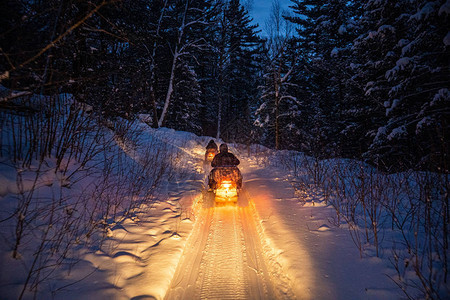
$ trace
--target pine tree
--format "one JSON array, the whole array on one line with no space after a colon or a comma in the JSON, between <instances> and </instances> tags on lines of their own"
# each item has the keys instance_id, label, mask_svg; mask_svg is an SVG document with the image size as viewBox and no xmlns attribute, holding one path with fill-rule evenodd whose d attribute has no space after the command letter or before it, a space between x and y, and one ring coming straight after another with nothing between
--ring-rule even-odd
<instances>
[{"instance_id":1,"label":"pine tree","mask_svg":"<svg viewBox=\"0 0 450 300\"><path fill-rule=\"evenodd\" d=\"M449 69L448 65L448 46L444 43L447 34L448 12L445 8L445 1L430 2L426 1L399 1L394 3L389 1L369 1L366 7L367 12L360 21L366 30L355 42L355 53L362 63L355 64L358 78L365 87L365 95L372 100L374 109L382 113L375 123L378 128L371 133L373 141L364 156L381 168L393 170L393 171L411 167L439 169L448 164L448 125L445 116L449 112L444 107L448 106ZM430 166L433 161L434 167Z\"/></svg>"},{"instance_id":2,"label":"pine tree","mask_svg":"<svg viewBox=\"0 0 450 300\"><path fill-rule=\"evenodd\" d=\"M301 106L303 118L311 119L298 130L299 136L302 140L301 150L322 157L342 153L340 145L340 133L345 126L340 116L346 96L351 91L346 82L347 61L344 54L351 45L352 38L355 33L353 29L356 9L351 1L336 0L322 1L313 0L301 1L294 0L292 6L294 14L285 18L295 24L297 33L295 37L298 56L300 60L296 67L295 83L298 87L299 93L303 99Z\"/></svg>"},{"instance_id":3,"label":"pine tree","mask_svg":"<svg viewBox=\"0 0 450 300\"><path fill-rule=\"evenodd\" d=\"M388 119L385 128L390 131L387 144L395 143L402 158L401 163L408 167L432 169L441 171L448 170L450 160L448 143L450 135L448 117L450 110L449 90L450 86L450 49L444 40L448 33L448 29L450 9L444 0L432 2L419 0L413 2L413 9L408 17L401 15L397 18L403 22L408 29L404 37L399 40L396 49L399 56L392 68L386 72L385 76L389 83L388 101L385 106ZM405 157L410 157L409 161L404 161Z\"/></svg>"},{"instance_id":4,"label":"pine tree","mask_svg":"<svg viewBox=\"0 0 450 300\"><path fill-rule=\"evenodd\" d=\"M259 39L255 34L256 25L251 25L251 19L247 12L238 0L231 0L228 4L224 16L226 21L225 56L225 61L223 71L223 82L225 86L223 95L222 112L222 130L221 135L228 140L242 141L247 139L249 131L251 131L250 103L257 97L257 80L258 66L256 61L258 48Z\"/></svg>"},{"instance_id":5,"label":"pine tree","mask_svg":"<svg viewBox=\"0 0 450 300\"><path fill-rule=\"evenodd\" d=\"M256 97L259 65L257 61L260 41L255 32L256 26L250 24L251 20L247 12L237 0L231 1L218 1L212 23L215 26L203 34L210 40L211 51L206 51L202 57L204 61L198 73L202 88L203 115L206 117L203 126L203 133L227 140L244 141L248 139L248 134L251 130L251 122L250 106Z\"/></svg>"}]
</instances>

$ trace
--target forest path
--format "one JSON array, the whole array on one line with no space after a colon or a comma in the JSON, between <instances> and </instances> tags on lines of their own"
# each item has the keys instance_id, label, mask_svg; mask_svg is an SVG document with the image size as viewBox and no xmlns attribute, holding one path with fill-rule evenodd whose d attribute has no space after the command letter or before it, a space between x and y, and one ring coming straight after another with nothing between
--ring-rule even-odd
<instances>
[{"instance_id":1,"label":"forest path","mask_svg":"<svg viewBox=\"0 0 450 300\"><path fill-rule=\"evenodd\" d=\"M192 233L187 242L185 250L173 279L171 287L166 295L165 299L274 299L274 291L271 277L266 264L266 260L258 233L254 210L249 195L244 189L240 195L236 206L215 206L213 193L204 192L202 206Z\"/></svg>"}]
</instances>

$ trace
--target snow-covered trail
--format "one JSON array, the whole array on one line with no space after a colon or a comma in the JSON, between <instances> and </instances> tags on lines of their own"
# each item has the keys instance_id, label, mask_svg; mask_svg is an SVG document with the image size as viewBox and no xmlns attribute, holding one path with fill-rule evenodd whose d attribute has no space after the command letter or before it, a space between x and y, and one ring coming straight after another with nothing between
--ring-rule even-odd
<instances>
[{"instance_id":1,"label":"snow-covered trail","mask_svg":"<svg viewBox=\"0 0 450 300\"><path fill-rule=\"evenodd\" d=\"M213 207L213 195L204 192L204 200L200 215L186 246L185 251L172 282L171 288L166 295L166 299L271 299L275 297L271 275L266 265L266 261L255 221L254 207L249 205L251 200L245 190L241 194L237 206L225 206Z\"/></svg>"},{"instance_id":2,"label":"snow-covered trail","mask_svg":"<svg viewBox=\"0 0 450 300\"><path fill-rule=\"evenodd\" d=\"M237 206L215 207L211 194L204 191L206 177L210 170L209 166L203 164L203 143L184 143L180 149L189 156L186 160L192 173L167 186L167 201L158 201L136 213L137 220L129 219L112 229L111 236L101 251L89 252L84 256L87 263L100 270L90 277L91 281L76 293L69 291L70 299L103 299L115 294L114 299L295 299L303 300L392 299L401 299L394 285L385 274L393 274L379 258L361 259L345 225L336 228L331 222L336 213L307 189L302 192L311 200L300 202L285 170L269 163L257 155L248 157L232 148L242 162L239 166L244 178L243 189L240 194ZM105 282L101 289L96 282Z\"/></svg>"},{"instance_id":3,"label":"snow-covered trail","mask_svg":"<svg viewBox=\"0 0 450 300\"><path fill-rule=\"evenodd\" d=\"M361 257L348 231L346 224L336 225L336 212L312 191L305 189L306 203L299 200L284 168L262 166L257 159L250 158L243 161L242 167L245 172L245 187L252 199L260 224L264 252L268 262L278 281L277 287L291 294L284 298L295 299L318 299L331 300L364 299L370 300L387 299L402 299L401 293L388 276L394 276L393 270L388 267L382 259L375 257Z\"/></svg>"},{"instance_id":4,"label":"snow-covered trail","mask_svg":"<svg viewBox=\"0 0 450 300\"><path fill-rule=\"evenodd\" d=\"M42 299L205 299L297 299L332 300L365 299L370 300L403 298L401 292L389 278L396 275L386 258L370 255L373 250L364 244L364 256L361 256L350 235L346 224L338 221L334 210L313 187L305 186L300 199L296 194L289 172L279 159L290 153L274 152L257 146L247 149L241 146L231 147L231 151L240 159L244 181L237 207L214 207L211 195L204 191L206 177L211 168L203 163L205 146L210 138L167 129L154 130L145 126L142 131L147 134L146 144L159 143L165 144L172 157L168 181L158 189L153 200L130 211L126 217L110 224L101 245L90 247L81 246L74 256L77 262L68 272L62 270L46 287L42 285L37 298ZM8 265L0 267L5 270L18 270L12 274L4 272L0 289L2 299L17 299L17 289L22 287L17 261L11 259L10 252L3 251L0 255L0 265L8 258ZM133 159L140 161L138 154L125 150Z\"/></svg>"}]
</instances>

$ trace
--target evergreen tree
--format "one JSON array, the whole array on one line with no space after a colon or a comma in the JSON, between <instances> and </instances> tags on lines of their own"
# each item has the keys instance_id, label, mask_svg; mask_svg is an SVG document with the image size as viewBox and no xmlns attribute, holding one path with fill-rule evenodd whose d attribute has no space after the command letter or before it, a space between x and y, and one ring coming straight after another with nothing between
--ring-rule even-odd
<instances>
[{"instance_id":1,"label":"evergreen tree","mask_svg":"<svg viewBox=\"0 0 450 300\"><path fill-rule=\"evenodd\" d=\"M450 60L449 41L445 41L448 31L450 8L445 0L432 2L419 0L413 2L412 10L409 16L399 15L397 19L406 25L407 30L394 49L398 55L395 65L385 73L385 77L389 84L388 98L385 104L388 120L384 127L387 132L387 140L383 140L383 144L393 147L400 159L400 163L406 167L423 168L444 171L448 171L450 159L449 150L450 125L448 121L448 116L450 112Z\"/></svg>"},{"instance_id":2,"label":"evergreen tree","mask_svg":"<svg viewBox=\"0 0 450 300\"><path fill-rule=\"evenodd\" d=\"M211 48L202 55L203 61L198 72L202 88L203 115L204 115L203 133L227 140L247 141L252 126L250 105L258 95L257 84L259 79L258 74L260 66L258 62L260 47L260 40L255 31L256 26L250 24L251 20L248 13L238 1L218 1L211 23L215 26L203 33L208 39Z\"/></svg>"},{"instance_id":3,"label":"evergreen tree","mask_svg":"<svg viewBox=\"0 0 450 300\"><path fill-rule=\"evenodd\" d=\"M251 129L250 110L250 104L257 96L257 76L259 67L256 60L259 40L255 33L256 25L250 25L252 20L249 16L247 12L238 0L231 0L228 4L225 13L226 25L225 62L223 70L224 96L222 105L223 111L221 128L222 128L221 136L229 140L240 141L246 140Z\"/></svg>"},{"instance_id":4,"label":"evergreen tree","mask_svg":"<svg viewBox=\"0 0 450 300\"><path fill-rule=\"evenodd\" d=\"M355 41L355 56L359 58L361 63L355 64L354 68L359 79L365 90L365 95L372 100L373 111L381 112L374 123L376 129L369 133L373 140L364 157L384 169L396 170L413 167L436 169L448 164L448 124L444 116L449 112L443 107L448 107L448 96L447 91L449 86L448 47L444 42L447 34L448 12L444 1L429 2L425 1L399 1L395 2L385 1L369 1L366 6L366 13L360 22L366 31Z\"/></svg>"},{"instance_id":5,"label":"evergreen tree","mask_svg":"<svg viewBox=\"0 0 450 300\"><path fill-rule=\"evenodd\" d=\"M377 135L378 129L385 121L384 107L383 104L387 97L387 82L384 76L389 67L395 60L395 56L392 50L395 46L397 42L396 32L393 27L402 25L395 23L395 15L401 13L404 9L402 1L393 2L391 1L368 1L363 7L364 13L358 20L358 24L361 34L355 39L350 55L352 59L350 63L352 75L351 80L359 87L359 91L355 91L359 95L352 101L346 101L346 109L350 111L354 111L357 116L361 114L361 118L353 118L354 125L351 132L359 133L360 139L364 146L362 150L363 153L367 151L366 145L370 145L372 139ZM367 137L367 141L362 138Z\"/></svg>"},{"instance_id":6,"label":"evergreen tree","mask_svg":"<svg viewBox=\"0 0 450 300\"><path fill-rule=\"evenodd\" d=\"M352 37L355 33L353 29L356 9L351 1L336 0L322 1L313 0L301 1L294 0L292 6L294 14L285 18L295 24L297 33L295 37L296 41L297 52L300 59L296 67L295 83L298 87L298 92L303 99L301 106L303 117L312 120L305 123L297 131L302 141L300 150L322 157L339 154L342 150L340 150L340 132L344 127L340 114L344 102L350 91L345 83L347 64L344 53L351 45Z\"/></svg>"}]
</instances>

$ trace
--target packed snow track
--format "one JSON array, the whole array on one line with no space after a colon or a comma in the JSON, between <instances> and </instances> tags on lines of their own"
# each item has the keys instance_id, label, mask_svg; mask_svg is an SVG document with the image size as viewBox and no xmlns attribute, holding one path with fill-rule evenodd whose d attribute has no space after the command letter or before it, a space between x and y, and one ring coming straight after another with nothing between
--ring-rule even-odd
<instances>
[{"instance_id":1,"label":"packed snow track","mask_svg":"<svg viewBox=\"0 0 450 300\"><path fill-rule=\"evenodd\" d=\"M276 298L271 278L263 252L255 219L255 212L248 194L244 190L239 197L237 205L214 206L213 194L205 192L193 231L187 242L185 250L172 281L171 287L166 295L166 299L272 299Z\"/></svg>"}]
</instances>

